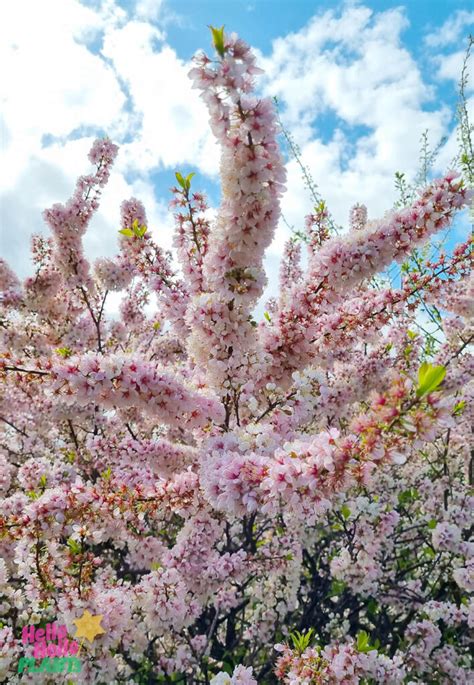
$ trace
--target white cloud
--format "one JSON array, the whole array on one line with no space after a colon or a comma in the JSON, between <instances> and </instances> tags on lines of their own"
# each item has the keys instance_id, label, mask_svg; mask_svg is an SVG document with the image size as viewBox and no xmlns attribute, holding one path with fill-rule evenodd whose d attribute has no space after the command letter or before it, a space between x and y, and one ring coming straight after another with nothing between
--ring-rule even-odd
<instances>
[{"instance_id":1,"label":"white cloud","mask_svg":"<svg viewBox=\"0 0 474 685\"><path fill-rule=\"evenodd\" d=\"M112 124L124 105L125 99L115 76L105 62L90 52L85 45L79 42L96 34L100 27L100 16L72 0L50 1L50 12L54 19L46 30L37 30L45 25L44 6L40 3L19 1L10 4L2 25L0 40L1 62L9 67L3 70L0 88L3 120L8 136L5 146L4 168L9 169L4 183L12 184L27 164L30 157L40 152L42 136L48 134L57 137L65 137L78 128L90 126L101 128Z\"/></svg>"},{"instance_id":2,"label":"white cloud","mask_svg":"<svg viewBox=\"0 0 474 685\"><path fill-rule=\"evenodd\" d=\"M142 20L129 21L125 12L112 0L85 6L76 0L48 0L47 16L44 4L31 0L16 0L3 14L0 32L0 60L9 67L2 71L0 87L3 166L0 183L2 253L23 276L30 272L29 241L31 233L44 229L41 211L55 202L64 202L71 195L78 175L90 172L87 152L94 137L106 133L121 146L119 156L101 202L101 206L85 238L86 253L91 257L114 253L121 201L134 193L145 201L151 225L169 225L164 235L164 247L171 246L171 230L167 207L168 198L158 200L147 174L154 169L186 163L206 174L217 175L218 155L207 126L207 113L186 75L192 65L184 63L164 41L164 34L147 20L158 10L157 3L141 2L137 8Z\"/></svg>"},{"instance_id":3,"label":"white cloud","mask_svg":"<svg viewBox=\"0 0 474 685\"><path fill-rule=\"evenodd\" d=\"M438 55L434 57L434 61L438 64L438 69L437 76L441 79L451 80L457 84L459 83L466 53L464 49L447 55ZM472 68L467 71L468 76L465 90L468 92L474 91L474 75Z\"/></svg>"},{"instance_id":4,"label":"white cloud","mask_svg":"<svg viewBox=\"0 0 474 685\"><path fill-rule=\"evenodd\" d=\"M269 79L266 91L281 98L287 103L286 119L295 124L302 118L311 120L319 113L330 108L351 124L375 123L387 96L393 99L394 91L390 87L396 82L399 98L419 101L426 93L409 54L399 46L399 33L407 23L401 11L395 10L380 14L373 21L373 13L367 7L348 8L339 18L332 10L315 17L300 31L274 41L272 55L263 62ZM378 97L374 97L374 88L377 92Z\"/></svg>"},{"instance_id":5,"label":"white cloud","mask_svg":"<svg viewBox=\"0 0 474 685\"><path fill-rule=\"evenodd\" d=\"M402 8L375 14L366 7L347 7L341 14L330 11L315 17L297 33L291 34L274 42L272 54L263 61L267 76L265 91L278 97L283 106L283 121L300 145L304 162L311 171L337 222L346 224L350 206L356 202L366 203L371 217L376 218L389 209L395 198L394 185L394 171L416 172L420 137L424 129L429 129L433 145L447 132L451 114L443 105L426 112L423 106L434 98L434 89L424 82L417 64L401 43L400 34L407 24ZM302 227L304 215L310 208L310 197L303 187L298 166L293 161L288 168L288 192L283 204L286 218L298 228ZM331 140L323 142L318 127L318 116L331 117L334 130ZM287 230L280 228L280 238L274 247L279 250Z\"/></svg>"},{"instance_id":6,"label":"white cloud","mask_svg":"<svg viewBox=\"0 0 474 685\"><path fill-rule=\"evenodd\" d=\"M457 10L441 27L426 36L425 43L431 47L444 47L454 43L474 29L474 11Z\"/></svg>"},{"instance_id":7,"label":"white cloud","mask_svg":"<svg viewBox=\"0 0 474 685\"><path fill-rule=\"evenodd\" d=\"M138 0L136 4L136 12L137 16L143 19L151 21L157 21L160 17L162 10L163 0Z\"/></svg>"},{"instance_id":8,"label":"white cloud","mask_svg":"<svg viewBox=\"0 0 474 685\"><path fill-rule=\"evenodd\" d=\"M140 115L139 127L132 142L126 144L128 164L144 171L160 166L172 167L181 164L194 164L205 173L216 175L218 167L218 153L209 131L207 110L186 76L191 66L179 59L174 50L163 42L161 33L149 23L132 21L125 26L106 32L102 54L109 59L116 72L128 87L134 110ZM154 46L159 41L159 48Z\"/></svg>"},{"instance_id":9,"label":"white cloud","mask_svg":"<svg viewBox=\"0 0 474 685\"><path fill-rule=\"evenodd\" d=\"M447 141L440 151L439 155L435 162L434 168L437 173L440 173L447 168L454 167L453 163L459 151L458 132L456 128L453 128L447 137ZM467 99L466 104L468 115L470 122L474 122L474 95Z\"/></svg>"}]
</instances>

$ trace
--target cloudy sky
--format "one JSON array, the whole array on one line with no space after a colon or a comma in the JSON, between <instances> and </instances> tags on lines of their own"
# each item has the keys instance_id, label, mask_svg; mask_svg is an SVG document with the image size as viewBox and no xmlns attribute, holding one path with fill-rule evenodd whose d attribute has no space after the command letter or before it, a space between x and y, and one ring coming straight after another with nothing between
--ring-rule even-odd
<instances>
[{"instance_id":1,"label":"cloudy sky","mask_svg":"<svg viewBox=\"0 0 474 685\"><path fill-rule=\"evenodd\" d=\"M107 134L120 145L120 153L100 207L87 235L86 248L91 257L115 253L120 201L134 194L145 203L152 232L163 247L171 245L172 223L167 207L176 169L196 172L194 187L207 190L213 206L219 203L218 167L219 155L207 125L207 113L187 77L193 53L200 48L210 49L209 24L225 25L226 31L235 31L254 46L266 75L260 80L261 92L279 97L283 121L300 146L304 159L338 223L346 223L349 207L357 201L367 204L370 218L380 217L395 202L394 172L416 173L420 136L427 128L432 145L447 136L436 166L439 173L449 167L456 150L454 117L460 71L468 34L474 31L474 11L469 0L409 0L400 4L387 0L336 2L328 0L18 0L2 4L0 12L1 97L0 124L3 161L0 182L0 251L23 277L30 272L29 235L44 230L41 210L70 196L77 176L90 170L86 155L95 136ZM312 206L295 161L288 162L288 189L283 205L285 220L298 229ZM268 256L267 265L273 272L289 229L282 222ZM470 108L474 109L473 78L469 85ZM458 226L459 238L467 226L467 219Z\"/></svg>"}]
</instances>

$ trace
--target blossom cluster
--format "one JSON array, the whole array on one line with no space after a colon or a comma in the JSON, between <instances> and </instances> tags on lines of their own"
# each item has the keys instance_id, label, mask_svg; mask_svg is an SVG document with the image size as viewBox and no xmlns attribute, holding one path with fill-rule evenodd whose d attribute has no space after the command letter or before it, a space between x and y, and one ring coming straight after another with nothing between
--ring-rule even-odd
<instances>
[{"instance_id":1,"label":"blossom cluster","mask_svg":"<svg viewBox=\"0 0 474 685\"><path fill-rule=\"evenodd\" d=\"M193 175L176 172L171 203L175 227L172 253L160 248L139 197L122 202L117 254L89 264L81 244L119 149L108 138L94 142L89 157L96 171L80 178L71 199L43 214L52 235L32 237L34 274L22 280L0 259L0 681L20 683L21 629L59 621L73 638L75 621L85 610L102 617L103 634L84 646L81 674L67 674L71 682L84 684L189 682L216 685L414 683L466 684L473 682L469 637L474 624L474 543L472 539L472 426L474 415L471 242L419 262L415 247L425 245L471 202L472 194L454 171L422 188L412 205L373 220L360 203L351 210L348 229L334 235L328 207L322 200L307 217L303 229L286 244L280 266L280 290L257 321L256 305L266 282L263 261L279 220L286 172L278 144L279 127L271 99L256 96L257 58L245 41L212 27L216 59L198 53L190 76L209 110L211 129L221 149L222 201L214 216ZM376 274L403 259L402 277L395 288ZM116 313L107 307L110 290L122 297ZM426 332L420 309L436 328ZM297 235L307 244L306 260Z\"/></svg>"}]
</instances>

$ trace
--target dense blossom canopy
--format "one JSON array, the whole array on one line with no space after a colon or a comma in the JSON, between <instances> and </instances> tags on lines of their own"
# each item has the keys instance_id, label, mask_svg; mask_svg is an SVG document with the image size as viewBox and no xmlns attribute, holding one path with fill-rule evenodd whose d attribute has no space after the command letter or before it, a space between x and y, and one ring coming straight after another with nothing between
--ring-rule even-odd
<instances>
[{"instance_id":1,"label":"dense blossom canopy","mask_svg":"<svg viewBox=\"0 0 474 685\"><path fill-rule=\"evenodd\" d=\"M285 175L273 102L255 96L256 57L242 39L213 29L216 59L199 54L189 75L209 109L211 128L221 147L222 201L215 220L210 222L204 195L191 189L196 180L178 173L173 195L175 262L153 239L142 204L135 197L123 203L117 257L89 263L81 244L119 149L108 139L95 141L88 157L96 171L79 179L71 200L44 211L51 237L33 237L34 275L23 282L0 260L0 433L0 681L24 682L17 668L24 651L22 627L60 622L75 636L75 620L87 610L102 617L103 633L81 647L81 673L66 676L77 683L304 683L472 683L468 636L474 624L474 543L470 541L473 475L471 449L473 285L467 243L406 274L397 288L375 277L444 229L473 198L459 174L450 172L421 190L415 202L374 221L361 204L352 209L348 230L333 236L323 203L305 223L307 258L303 266L301 242L289 241L281 261L279 297L268 303L263 322L254 321L255 308L267 282L262 262L279 220ZM417 319L420 306L436 312L440 339L428 351ZM119 315L106 314L110 291L123 291ZM51 682L51 675L36 673L36 682Z\"/></svg>"}]
</instances>

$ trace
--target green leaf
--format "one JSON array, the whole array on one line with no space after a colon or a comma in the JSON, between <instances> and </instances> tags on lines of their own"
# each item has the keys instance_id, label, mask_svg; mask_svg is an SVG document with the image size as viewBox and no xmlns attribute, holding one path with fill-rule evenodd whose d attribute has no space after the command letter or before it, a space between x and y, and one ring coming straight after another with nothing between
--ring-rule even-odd
<instances>
[{"instance_id":1,"label":"green leaf","mask_svg":"<svg viewBox=\"0 0 474 685\"><path fill-rule=\"evenodd\" d=\"M231 664L228 662L224 662L222 668L222 670L230 676L232 676L234 669L235 668L233 664Z\"/></svg>"},{"instance_id":2,"label":"green leaf","mask_svg":"<svg viewBox=\"0 0 474 685\"><path fill-rule=\"evenodd\" d=\"M184 189L182 190L186 190L186 182L184 178L180 172L176 170L175 174L176 180L177 180L179 185Z\"/></svg>"},{"instance_id":3,"label":"green leaf","mask_svg":"<svg viewBox=\"0 0 474 685\"><path fill-rule=\"evenodd\" d=\"M350 517L351 513L351 511L347 504L344 504L341 509L341 512L344 519L346 520Z\"/></svg>"},{"instance_id":4,"label":"green leaf","mask_svg":"<svg viewBox=\"0 0 474 685\"><path fill-rule=\"evenodd\" d=\"M178 183L184 191L188 192L191 186L191 180L192 178L195 174L195 172L191 172L185 177L178 171L174 173Z\"/></svg>"},{"instance_id":5,"label":"green leaf","mask_svg":"<svg viewBox=\"0 0 474 685\"><path fill-rule=\"evenodd\" d=\"M420 368L418 374L418 386L415 394L420 398L434 391L442 382L446 374L446 368L443 366L434 366L426 362L424 362Z\"/></svg>"},{"instance_id":6,"label":"green leaf","mask_svg":"<svg viewBox=\"0 0 474 685\"><path fill-rule=\"evenodd\" d=\"M74 463L76 455L74 451L70 450L66 450L64 453L64 457L70 464Z\"/></svg>"},{"instance_id":7,"label":"green leaf","mask_svg":"<svg viewBox=\"0 0 474 685\"><path fill-rule=\"evenodd\" d=\"M437 524L437 521L435 519L431 519L428 523L428 528L432 530L432 529L436 528Z\"/></svg>"},{"instance_id":8,"label":"green leaf","mask_svg":"<svg viewBox=\"0 0 474 685\"><path fill-rule=\"evenodd\" d=\"M368 633L363 630L358 632L356 642L357 649L359 652L366 653L370 651L371 649Z\"/></svg>"},{"instance_id":9,"label":"green leaf","mask_svg":"<svg viewBox=\"0 0 474 685\"><path fill-rule=\"evenodd\" d=\"M366 607L367 609L367 613L370 618L374 618L376 615L378 607L378 605L377 601L372 598L370 598L368 602Z\"/></svg>"},{"instance_id":10,"label":"green leaf","mask_svg":"<svg viewBox=\"0 0 474 685\"><path fill-rule=\"evenodd\" d=\"M300 655L305 651L310 644L314 634L314 629L310 628L306 633L302 633L296 630L294 632L290 633L290 637L293 644L294 649Z\"/></svg>"},{"instance_id":11,"label":"green leaf","mask_svg":"<svg viewBox=\"0 0 474 685\"><path fill-rule=\"evenodd\" d=\"M214 48L215 48L217 53L223 58L225 54L225 46L224 29L224 25L219 29L212 26L209 26L212 34Z\"/></svg>"},{"instance_id":12,"label":"green leaf","mask_svg":"<svg viewBox=\"0 0 474 685\"><path fill-rule=\"evenodd\" d=\"M66 358L70 357L72 355L72 351L71 349L67 347L62 347L64 348L57 348L56 351L61 357Z\"/></svg>"},{"instance_id":13,"label":"green leaf","mask_svg":"<svg viewBox=\"0 0 474 685\"><path fill-rule=\"evenodd\" d=\"M418 498L419 494L415 488L412 488L399 493L398 497L398 501L400 505L404 505L414 501Z\"/></svg>"},{"instance_id":14,"label":"green leaf","mask_svg":"<svg viewBox=\"0 0 474 685\"><path fill-rule=\"evenodd\" d=\"M345 591L346 585L345 581L334 579L332 580L329 596L332 597L340 595Z\"/></svg>"},{"instance_id":15,"label":"green leaf","mask_svg":"<svg viewBox=\"0 0 474 685\"><path fill-rule=\"evenodd\" d=\"M78 541L70 537L67 541L67 545L69 548L72 554L77 554L81 553L82 550L81 545Z\"/></svg>"},{"instance_id":16,"label":"green leaf","mask_svg":"<svg viewBox=\"0 0 474 685\"><path fill-rule=\"evenodd\" d=\"M466 404L465 400L462 400L456 404L453 410L453 415L457 416L461 414L463 411L466 405Z\"/></svg>"},{"instance_id":17,"label":"green leaf","mask_svg":"<svg viewBox=\"0 0 474 685\"><path fill-rule=\"evenodd\" d=\"M110 480L112 473L111 467L110 466L105 470L103 471L101 475L103 479L103 480L108 481Z\"/></svg>"},{"instance_id":18,"label":"green leaf","mask_svg":"<svg viewBox=\"0 0 474 685\"><path fill-rule=\"evenodd\" d=\"M141 226L136 218L133 222L131 227L124 228L118 231L119 233L127 237L136 237L141 238L145 234L147 230L147 226Z\"/></svg>"},{"instance_id":19,"label":"green leaf","mask_svg":"<svg viewBox=\"0 0 474 685\"><path fill-rule=\"evenodd\" d=\"M264 315L265 319L269 322L271 322L271 318L268 312L266 311L265 310Z\"/></svg>"},{"instance_id":20,"label":"green leaf","mask_svg":"<svg viewBox=\"0 0 474 685\"><path fill-rule=\"evenodd\" d=\"M195 172L192 172L187 175L185 181L187 191L188 190L190 189L191 185L191 180L192 178L195 174Z\"/></svg>"},{"instance_id":21,"label":"green leaf","mask_svg":"<svg viewBox=\"0 0 474 685\"><path fill-rule=\"evenodd\" d=\"M39 483L40 487L44 488L42 489L46 488L47 484L47 479L46 475L43 474L40 478Z\"/></svg>"}]
</instances>

